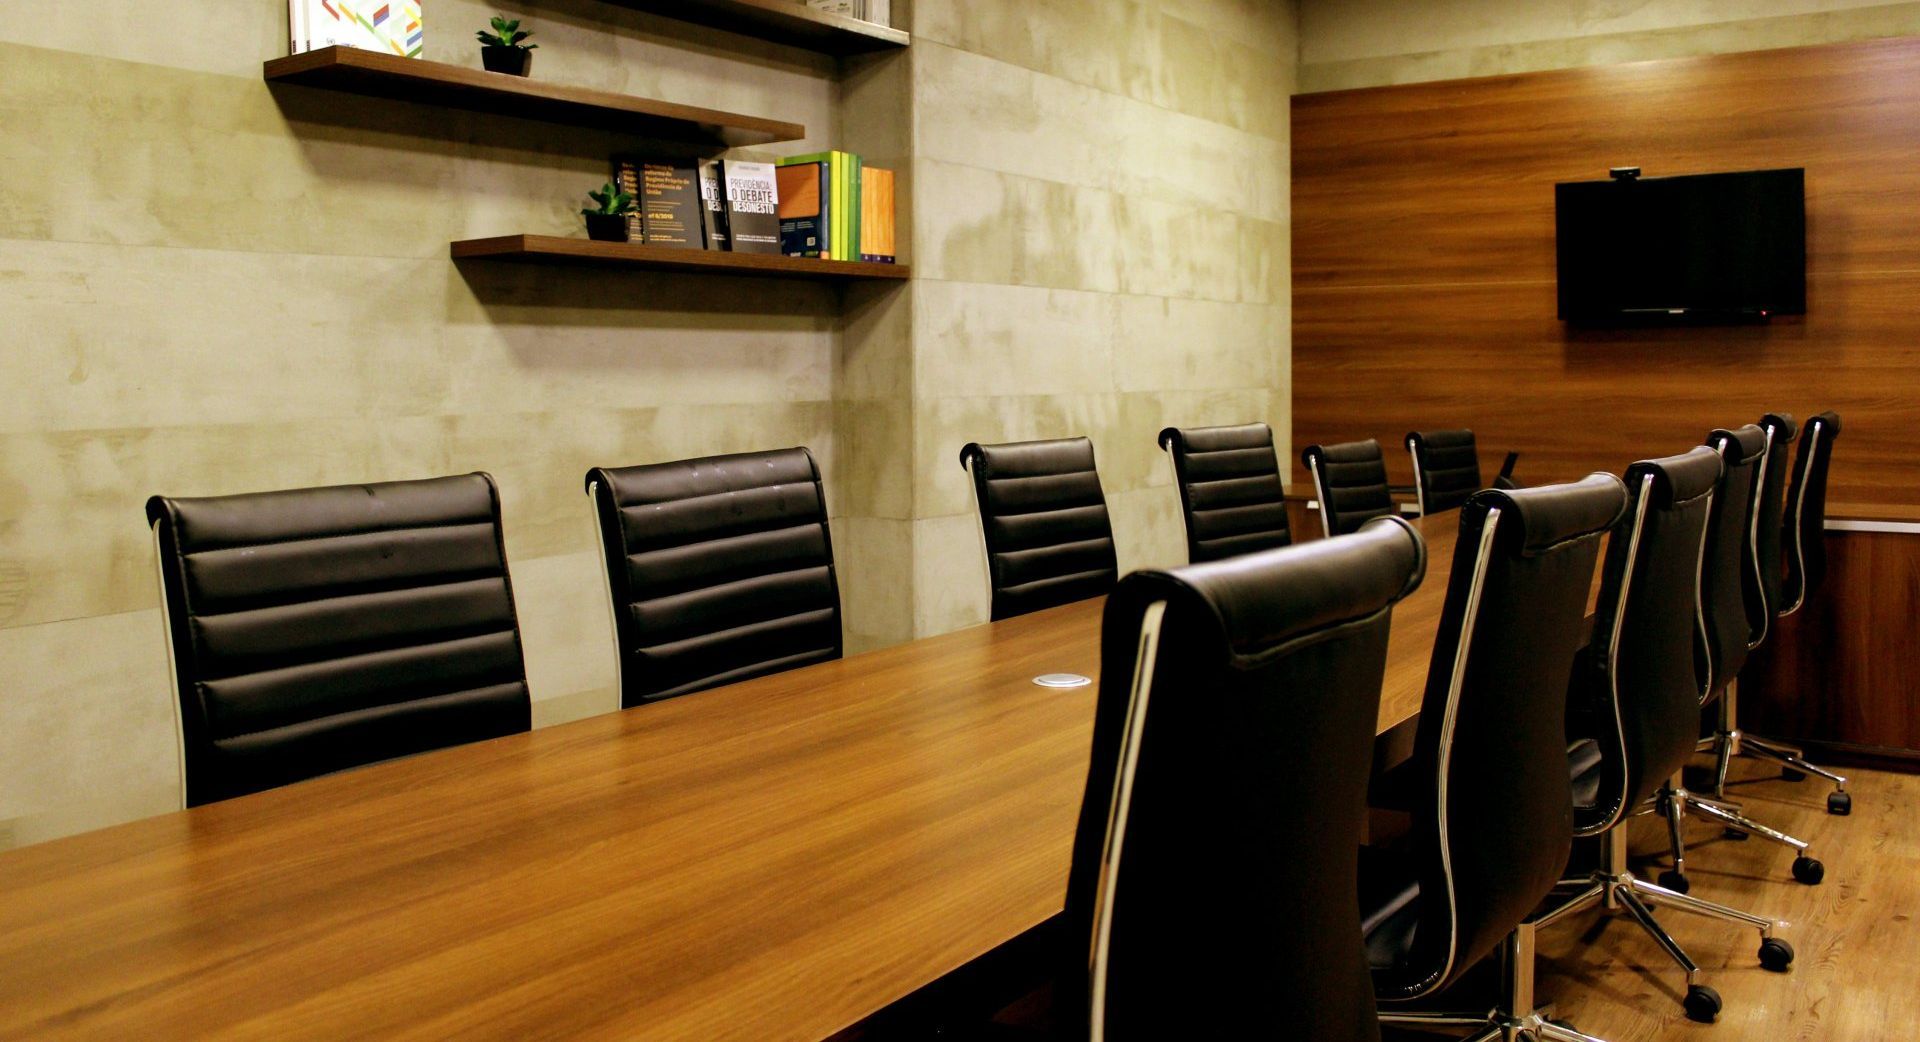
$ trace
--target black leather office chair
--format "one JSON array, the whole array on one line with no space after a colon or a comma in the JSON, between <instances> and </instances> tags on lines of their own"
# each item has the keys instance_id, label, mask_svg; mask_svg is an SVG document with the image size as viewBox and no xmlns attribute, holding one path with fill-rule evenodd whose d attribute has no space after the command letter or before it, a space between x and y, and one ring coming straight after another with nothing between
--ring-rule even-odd
<instances>
[{"instance_id":1,"label":"black leather office chair","mask_svg":"<svg viewBox=\"0 0 1920 1042\"><path fill-rule=\"evenodd\" d=\"M1576 836L1599 837L1598 867L1590 874L1561 881L1567 896L1540 916L1543 925L1597 905L1629 914L1684 969L1688 989L1682 1003L1692 1018L1711 1022L1722 1005L1716 991L1699 983L1699 968L1653 916L1654 905L1755 928L1761 935L1760 961L1769 969L1783 970L1793 961L1792 947L1774 937L1775 921L1686 896L1678 889L1637 879L1627 866L1627 821L1656 807L1678 832L1678 800L1670 783L1696 749L1702 694L1695 671L1702 546L1723 466L1719 452L1702 446L1682 455L1635 463L1626 474L1629 497L1627 518L1609 541L1591 639L1576 660L1568 695L1568 771L1573 779Z\"/></svg>"},{"instance_id":2,"label":"black leather office chair","mask_svg":"<svg viewBox=\"0 0 1920 1042\"><path fill-rule=\"evenodd\" d=\"M1078 438L985 445L970 443L960 451L960 462L973 476L990 574L992 619L999 620L1106 594L1117 580L1117 561L1111 526L1090 440Z\"/></svg>"},{"instance_id":3,"label":"black leather office chair","mask_svg":"<svg viewBox=\"0 0 1920 1042\"><path fill-rule=\"evenodd\" d=\"M1753 534L1761 498L1761 478L1767 450L1767 433L1751 423L1737 430L1714 430L1707 442L1722 458L1723 473L1713 498L1700 566L1700 601L1696 677L1707 702L1728 697L1751 649L1764 637L1771 617L1767 611L1754 611L1761 581L1757 573ZM1756 835L1796 850L1791 870L1795 879L1812 886L1821 882L1825 866L1810 854L1807 842L1756 822L1722 799L1707 797L1676 783L1666 798L1674 865L1663 878L1675 889L1686 892L1684 836L1681 829L1686 815L1697 814L1725 825L1730 839Z\"/></svg>"},{"instance_id":4,"label":"black leather office chair","mask_svg":"<svg viewBox=\"0 0 1920 1042\"><path fill-rule=\"evenodd\" d=\"M820 472L807 448L794 448L612 469L596 467L585 476L600 530L615 624L622 706L626 708L841 657L843 648L838 587Z\"/></svg>"},{"instance_id":5,"label":"black leather office chair","mask_svg":"<svg viewBox=\"0 0 1920 1042\"><path fill-rule=\"evenodd\" d=\"M1760 505L1755 518L1752 540L1754 584L1748 589L1750 614L1756 612L1763 630L1771 618L1783 618L1797 611L1810 587L1818 585L1825 572L1824 509L1827 467L1840 420L1836 414L1828 412L1809 419L1797 462L1790 457L1796 431L1790 415L1769 413L1760 421L1769 438ZM1807 762L1801 748L1746 733L1738 726L1738 684L1732 684L1722 699L1719 724L1711 743L1717 756L1713 786L1716 797L1723 798L1731 757L1743 755L1778 763L1785 778L1798 781L1808 774L1820 776L1836 786L1826 799L1829 814L1850 815L1852 803L1845 776ZM1791 470L1792 492L1783 492Z\"/></svg>"},{"instance_id":6,"label":"black leather office chair","mask_svg":"<svg viewBox=\"0 0 1920 1042\"><path fill-rule=\"evenodd\" d=\"M1392 498L1382 451L1377 441L1368 439L1364 441L1326 445L1309 445L1302 453L1302 459L1313 480L1325 535L1351 534L1372 518L1397 513L1398 509Z\"/></svg>"},{"instance_id":7,"label":"black leather office chair","mask_svg":"<svg viewBox=\"0 0 1920 1042\"><path fill-rule=\"evenodd\" d=\"M1104 611L1101 676L1089 773L1074 845L1065 909L1065 963L1056 996L1062 1039L1120 1040L1296 1038L1328 1042L1371 1042L1380 1036L1362 947L1357 898L1357 854L1392 609L1424 576L1423 544L1405 521L1391 518L1353 535L1163 572L1135 572L1117 586Z\"/></svg>"},{"instance_id":8,"label":"black leather office chair","mask_svg":"<svg viewBox=\"0 0 1920 1042\"><path fill-rule=\"evenodd\" d=\"M1157 440L1171 455L1183 510L1190 563L1199 563L1291 544L1291 536L1283 486L1270 428L1265 423L1195 428L1165 428Z\"/></svg>"},{"instance_id":9,"label":"black leather office chair","mask_svg":"<svg viewBox=\"0 0 1920 1042\"><path fill-rule=\"evenodd\" d=\"M145 508L154 531L178 698L188 806L206 804L373 762L530 729L530 701L502 535L497 490L489 474L203 498L152 497Z\"/></svg>"},{"instance_id":10,"label":"black leather office chair","mask_svg":"<svg viewBox=\"0 0 1920 1042\"><path fill-rule=\"evenodd\" d=\"M1441 430L1409 433L1404 438L1412 461L1420 510L1423 516L1459 508L1476 492L1487 486L1483 484L1475 434L1470 430ZM1511 480L1494 487L1513 487Z\"/></svg>"},{"instance_id":11,"label":"black leather office chair","mask_svg":"<svg viewBox=\"0 0 1920 1042\"><path fill-rule=\"evenodd\" d=\"M1574 484L1478 492L1461 508L1460 534L1431 662L1410 771L1419 784L1408 851L1363 851L1362 907L1369 958L1385 1024L1419 1028L1466 1026L1486 1029L1482 1037L1583 1040L1589 1037L1547 1020L1532 996L1534 909L1559 884L1573 838L1572 799L1565 761L1565 690L1582 637L1586 601L1605 534L1625 509L1626 495L1618 477L1600 473ZM1498 950L1506 961L1506 986L1499 1004L1460 1013L1394 1008L1439 997L1477 963Z\"/></svg>"}]
</instances>

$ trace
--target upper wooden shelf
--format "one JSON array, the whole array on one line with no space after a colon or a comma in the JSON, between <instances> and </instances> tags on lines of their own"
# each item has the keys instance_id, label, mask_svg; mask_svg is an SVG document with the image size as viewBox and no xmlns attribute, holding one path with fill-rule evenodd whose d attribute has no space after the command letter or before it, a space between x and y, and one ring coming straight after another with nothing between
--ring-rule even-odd
<instances>
[{"instance_id":1,"label":"upper wooden shelf","mask_svg":"<svg viewBox=\"0 0 1920 1042\"><path fill-rule=\"evenodd\" d=\"M838 56L907 47L912 39L907 32L859 19L808 8L799 0L610 0L617 5Z\"/></svg>"},{"instance_id":2,"label":"upper wooden shelf","mask_svg":"<svg viewBox=\"0 0 1920 1042\"><path fill-rule=\"evenodd\" d=\"M335 46L267 61L264 67L265 80L554 123L627 133L652 139L712 147L750 146L805 138L803 125L591 89L353 48Z\"/></svg>"},{"instance_id":3,"label":"upper wooden shelf","mask_svg":"<svg viewBox=\"0 0 1920 1042\"><path fill-rule=\"evenodd\" d=\"M452 242L450 256L456 260L500 260L557 264L588 264L662 271L747 275L834 280L904 280L912 276L908 265L826 260L770 254L736 253L554 236L520 234Z\"/></svg>"}]
</instances>

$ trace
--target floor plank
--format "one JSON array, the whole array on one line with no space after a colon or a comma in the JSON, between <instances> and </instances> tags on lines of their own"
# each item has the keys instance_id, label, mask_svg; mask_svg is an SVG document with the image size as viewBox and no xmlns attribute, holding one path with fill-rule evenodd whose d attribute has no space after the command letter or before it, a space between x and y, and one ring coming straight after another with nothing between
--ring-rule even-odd
<instances>
[{"instance_id":1,"label":"floor plank","mask_svg":"<svg viewBox=\"0 0 1920 1042\"><path fill-rule=\"evenodd\" d=\"M1796 963L1786 975L1767 972L1756 963L1757 934L1666 910L1657 914L1702 968L1702 981L1718 990L1725 1003L1719 1022L1711 1027L1687 1021L1679 1005L1685 978L1650 938L1630 922L1592 914L1555 928L1540 939L1539 994L1582 1031L1615 1042L1665 1042L1686 1039L1799 1039L1841 1042L1911 1038L1920 1030L1920 839L1920 777L1862 771L1853 773L1854 814L1835 818L1824 813L1825 785L1814 780L1788 784L1757 763L1738 763L1728 797L1744 803L1749 816L1808 840L1828 871L1820 886L1804 887L1790 877L1791 851L1759 840L1728 841L1703 822L1690 827L1689 874L1694 895L1790 922L1781 934L1796 947ZM1645 818L1634 824L1633 850L1650 858L1641 874L1651 879L1665 863L1665 835L1660 823Z\"/></svg>"}]
</instances>

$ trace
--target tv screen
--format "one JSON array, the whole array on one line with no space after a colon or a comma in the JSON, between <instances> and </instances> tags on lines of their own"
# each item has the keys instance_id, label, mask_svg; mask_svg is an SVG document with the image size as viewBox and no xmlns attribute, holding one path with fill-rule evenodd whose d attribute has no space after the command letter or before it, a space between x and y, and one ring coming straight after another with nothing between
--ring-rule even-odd
<instances>
[{"instance_id":1,"label":"tv screen","mask_svg":"<svg viewBox=\"0 0 1920 1042\"><path fill-rule=\"evenodd\" d=\"M1804 169L1758 171L1563 183L1556 185L1558 317L1573 323L1676 319L1741 321L1805 312L1805 238Z\"/></svg>"}]
</instances>

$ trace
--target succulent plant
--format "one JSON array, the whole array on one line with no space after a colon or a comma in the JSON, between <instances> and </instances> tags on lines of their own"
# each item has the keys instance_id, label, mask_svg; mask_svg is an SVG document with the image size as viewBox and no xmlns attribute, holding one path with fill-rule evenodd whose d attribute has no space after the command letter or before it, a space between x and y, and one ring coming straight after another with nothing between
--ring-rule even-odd
<instances>
[{"instance_id":1,"label":"succulent plant","mask_svg":"<svg viewBox=\"0 0 1920 1042\"><path fill-rule=\"evenodd\" d=\"M615 216L627 213L633 209L635 198L632 194L622 191L613 182L607 182L601 189L588 192L589 197L597 204L597 208L581 210L583 215L594 216Z\"/></svg>"},{"instance_id":2,"label":"succulent plant","mask_svg":"<svg viewBox=\"0 0 1920 1042\"><path fill-rule=\"evenodd\" d=\"M538 44L529 44L520 42L532 35L530 31L520 29L520 20L509 20L502 16L497 15L491 19L492 33L482 29L476 33L478 39L483 46L529 50L537 48Z\"/></svg>"}]
</instances>

